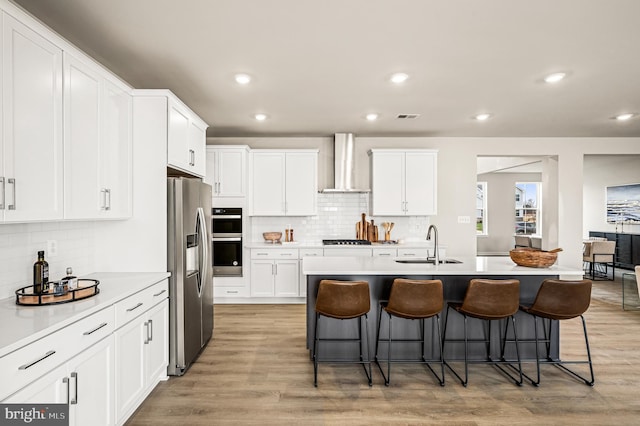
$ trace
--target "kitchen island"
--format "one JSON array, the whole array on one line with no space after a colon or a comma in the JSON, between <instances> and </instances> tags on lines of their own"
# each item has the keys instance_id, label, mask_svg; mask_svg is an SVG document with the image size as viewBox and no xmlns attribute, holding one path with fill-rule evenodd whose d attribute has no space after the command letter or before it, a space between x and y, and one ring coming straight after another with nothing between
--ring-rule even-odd
<instances>
[{"instance_id":1,"label":"kitchen island","mask_svg":"<svg viewBox=\"0 0 640 426\"><path fill-rule=\"evenodd\" d=\"M369 282L370 289L371 309L367 319L370 355L374 357L378 315L380 310L380 301L388 298L392 282L396 278L425 279L442 279L445 304L441 317L441 323L444 327L447 301L463 301L469 280L473 278L498 279L518 279L520 283L520 304L531 304L541 284L544 279L582 279L583 269L554 265L548 268L531 268L518 266L508 257L480 257L458 258L459 263L446 263L438 265L423 263L401 263L392 258L368 257L322 257L304 258L302 269L307 281L307 349L313 348L313 335L315 324L315 302L319 282L324 279L349 280L364 280ZM323 318L322 337L353 337L357 331L356 321L345 321ZM323 342L320 354L320 358L345 359L357 355L357 345L348 345L331 342ZM394 321L393 335L399 338L417 338L419 334L418 321ZM517 318L518 338L533 338L533 319L519 311ZM447 335L453 338L460 338L463 334L463 317L456 313L449 318ZM464 359L464 349L462 344L449 344L444 356L448 359ZM394 345L394 355L400 357L411 357L417 349L409 344ZM483 321L469 321L470 338L481 338L483 334ZM427 342L433 343L426 350L432 350L431 356L436 358L437 346L437 331L429 328L426 332ZM470 357L484 358L484 344L470 345ZM523 358L534 358L536 348L530 343L521 345ZM559 340L557 324L551 337L554 342L552 355L557 357ZM496 337L492 341L491 348L494 355L499 353L499 343ZM381 335L386 336L386 321L382 321ZM498 336L497 324L493 324L492 336ZM506 354L515 356L515 350Z\"/></svg>"}]
</instances>

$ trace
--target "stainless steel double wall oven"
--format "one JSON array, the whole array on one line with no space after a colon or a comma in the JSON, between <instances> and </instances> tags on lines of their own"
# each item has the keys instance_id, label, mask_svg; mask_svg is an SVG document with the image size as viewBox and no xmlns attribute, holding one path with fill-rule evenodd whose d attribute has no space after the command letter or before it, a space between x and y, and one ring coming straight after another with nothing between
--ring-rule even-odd
<instances>
[{"instance_id":1,"label":"stainless steel double wall oven","mask_svg":"<svg viewBox=\"0 0 640 426\"><path fill-rule=\"evenodd\" d=\"M212 208L212 234L213 256L213 276L243 276L242 261L243 249L242 239L243 231L243 223L242 208Z\"/></svg>"}]
</instances>

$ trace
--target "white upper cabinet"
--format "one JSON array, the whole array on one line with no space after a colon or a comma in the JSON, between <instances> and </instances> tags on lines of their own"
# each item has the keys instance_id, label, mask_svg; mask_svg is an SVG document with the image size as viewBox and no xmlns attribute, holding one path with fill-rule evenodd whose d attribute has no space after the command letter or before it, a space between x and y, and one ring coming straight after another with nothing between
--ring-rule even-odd
<instances>
[{"instance_id":1,"label":"white upper cabinet","mask_svg":"<svg viewBox=\"0 0 640 426\"><path fill-rule=\"evenodd\" d=\"M317 172L318 150L252 150L250 154L251 161L250 165L251 180L250 191L251 195L250 204L250 215L261 216L309 216L317 214Z\"/></svg>"},{"instance_id":2,"label":"white upper cabinet","mask_svg":"<svg viewBox=\"0 0 640 426\"><path fill-rule=\"evenodd\" d=\"M376 149L369 152L371 163L371 185L372 189L371 214L379 216L400 216L409 215L413 216L432 215L437 214L437 150L392 150Z\"/></svg>"},{"instance_id":3,"label":"white upper cabinet","mask_svg":"<svg viewBox=\"0 0 640 426\"><path fill-rule=\"evenodd\" d=\"M248 146L208 146L206 149L206 175L204 181L212 186L212 197L244 197L246 194L246 166L248 150Z\"/></svg>"},{"instance_id":4,"label":"white upper cabinet","mask_svg":"<svg viewBox=\"0 0 640 426\"><path fill-rule=\"evenodd\" d=\"M168 143L167 148L168 166L197 176L204 177L206 172L206 130L208 126L176 97L170 92L164 91L168 96Z\"/></svg>"},{"instance_id":5,"label":"white upper cabinet","mask_svg":"<svg viewBox=\"0 0 640 426\"><path fill-rule=\"evenodd\" d=\"M63 131L62 127L63 107L63 72L62 49L8 14L2 12L2 140L0 144L0 222L21 222L63 219Z\"/></svg>"},{"instance_id":6,"label":"white upper cabinet","mask_svg":"<svg viewBox=\"0 0 640 426\"><path fill-rule=\"evenodd\" d=\"M131 167L131 98L126 87L113 79L108 79L100 67L86 60L65 52L64 57L64 71L65 77L64 94L64 117L65 141L64 146L65 218L76 219L124 218L131 215L132 172Z\"/></svg>"}]
</instances>

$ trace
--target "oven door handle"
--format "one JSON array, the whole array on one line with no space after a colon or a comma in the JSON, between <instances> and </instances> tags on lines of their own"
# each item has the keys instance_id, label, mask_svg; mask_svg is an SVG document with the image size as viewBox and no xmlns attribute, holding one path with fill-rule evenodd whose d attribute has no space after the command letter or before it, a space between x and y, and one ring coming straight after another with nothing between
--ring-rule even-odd
<instances>
[{"instance_id":1,"label":"oven door handle","mask_svg":"<svg viewBox=\"0 0 640 426\"><path fill-rule=\"evenodd\" d=\"M215 237L211 239L213 240L211 241L216 242L235 241L240 241L243 239L240 237Z\"/></svg>"},{"instance_id":2,"label":"oven door handle","mask_svg":"<svg viewBox=\"0 0 640 426\"><path fill-rule=\"evenodd\" d=\"M240 215L212 215L212 219L240 219L243 217Z\"/></svg>"}]
</instances>

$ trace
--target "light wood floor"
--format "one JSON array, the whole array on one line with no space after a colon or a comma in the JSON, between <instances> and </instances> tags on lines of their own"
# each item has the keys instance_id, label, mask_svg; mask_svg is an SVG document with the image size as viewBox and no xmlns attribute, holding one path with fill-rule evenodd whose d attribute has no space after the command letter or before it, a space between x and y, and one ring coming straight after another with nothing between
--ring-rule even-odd
<instances>
[{"instance_id":1,"label":"light wood floor","mask_svg":"<svg viewBox=\"0 0 640 426\"><path fill-rule=\"evenodd\" d=\"M640 425L640 311L622 311L620 282L597 282L594 288L592 305L586 315L596 377L595 387L589 387L572 379L552 366L544 367L541 387L537 388L527 384L519 388L509 382L491 366L471 365L469 386L465 389L447 372L445 388L438 386L433 377L420 365L393 365L391 387L385 387L378 371L374 369L374 387L367 387L361 366L320 364L318 389L313 387L313 369L305 347L305 307L301 305L216 305L214 338L185 376L161 382L130 420L128 425L303 425L435 424L440 425ZM582 355L584 346L579 322L572 320L562 324L563 353L566 357ZM534 372L535 366L529 364L528 371Z\"/></svg>"}]
</instances>

